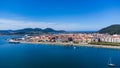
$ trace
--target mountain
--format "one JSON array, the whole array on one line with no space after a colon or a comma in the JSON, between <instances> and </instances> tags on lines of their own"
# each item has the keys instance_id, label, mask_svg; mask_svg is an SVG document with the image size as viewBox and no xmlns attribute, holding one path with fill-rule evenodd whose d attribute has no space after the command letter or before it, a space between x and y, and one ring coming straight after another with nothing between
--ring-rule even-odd
<instances>
[{"instance_id":1,"label":"mountain","mask_svg":"<svg viewBox=\"0 0 120 68\"><path fill-rule=\"evenodd\" d=\"M7 35L8 34L12 32L12 30L0 30L0 35L3 34Z\"/></svg>"},{"instance_id":2,"label":"mountain","mask_svg":"<svg viewBox=\"0 0 120 68\"><path fill-rule=\"evenodd\" d=\"M45 32L57 32L57 31L51 28L47 28L42 30Z\"/></svg>"},{"instance_id":3,"label":"mountain","mask_svg":"<svg viewBox=\"0 0 120 68\"><path fill-rule=\"evenodd\" d=\"M112 25L104 28L98 31L99 33L103 33L116 34L120 34L120 24L114 24L116 25Z\"/></svg>"},{"instance_id":4,"label":"mountain","mask_svg":"<svg viewBox=\"0 0 120 68\"><path fill-rule=\"evenodd\" d=\"M14 30L0 30L0 34L3 35L8 35L21 34L37 34L50 33L62 33L66 31L60 30L55 30L51 28L42 29L40 28L24 28L26 29Z\"/></svg>"}]
</instances>

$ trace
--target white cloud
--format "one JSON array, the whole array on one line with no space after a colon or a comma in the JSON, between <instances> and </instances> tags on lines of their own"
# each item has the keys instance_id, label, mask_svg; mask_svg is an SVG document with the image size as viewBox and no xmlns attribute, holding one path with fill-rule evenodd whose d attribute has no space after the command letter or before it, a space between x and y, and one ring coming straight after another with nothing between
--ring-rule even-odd
<instances>
[{"instance_id":1,"label":"white cloud","mask_svg":"<svg viewBox=\"0 0 120 68\"><path fill-rule=\"evenodd\" d=\"M58 21L56 22L46 22L42 21L44 22L41 21L31 21L30 18L15 14L9 13L1 13L0 11L0 30L13 29L31 28L43 28L43 29L48 27L58 30L73 30L71 31L76 30L74 31L79 30L83 31L86 30L98 30L104 27L114 24L120 24L120 10L116 9L106 9L108 10L99 11L101 12L96 12L88 14L81 16L83 15L74 15L59 17L60 16L56 17L49 17L49 19L47 20L47 18L44 19L43 17L43 20L49 21ZM38 20L38 18L36 19Z\"/></svg>"},{"instance_id":2,"label":"white cloud","mask_svg":"<svg viewBox=\"0 0 120 68\"><path fill-rule=\"evenodd\" d=\"M0 19L0 30L13 29L13 30L25 28L40 28L44 29L45 28L49 28L47 27L52 28L58 30L92 30L100 28L100 26L99 28L96 24L96 27L92 27L87 25L82 25L79 23L52 23L54 22L50 23L52 22L47 22L33 21L19 20L4 19Z\"/></svg>"}]
</instances>

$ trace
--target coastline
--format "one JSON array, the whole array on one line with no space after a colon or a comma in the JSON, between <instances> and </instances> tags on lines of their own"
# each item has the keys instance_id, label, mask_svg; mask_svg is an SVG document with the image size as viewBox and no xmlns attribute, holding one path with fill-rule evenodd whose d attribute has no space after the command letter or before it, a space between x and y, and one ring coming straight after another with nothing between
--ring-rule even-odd
<instances>
[{"instance_id":1,"label":"coastline","mask_svg":"<svg viewBox=\"0 0 120 68\"><path fill-rule=\"evenodd\" d=\"M75 44L63 43L57 43L45 42L22 42L20 43L27 44L49 44L54 45L67 46L75 46L84 47L88 47L99 48L103 48L116 49L120 49L120 46L116 46L104 45L100 45L88 44Z\"/></svg>"}]
</instances>

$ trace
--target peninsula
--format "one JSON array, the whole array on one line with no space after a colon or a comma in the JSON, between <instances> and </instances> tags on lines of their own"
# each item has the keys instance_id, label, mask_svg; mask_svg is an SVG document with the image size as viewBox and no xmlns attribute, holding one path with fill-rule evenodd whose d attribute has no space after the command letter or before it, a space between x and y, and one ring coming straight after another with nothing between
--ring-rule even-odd
<instances>
[{"instance_id":1,"label":"peninsula","mask_svg":"<svg viewBox=\"0 0 120 68\"><path fill-rule=\"evenodd\" d=\"M75 46L73 45L78 46L85 46L100 47L115 48L119 48L120 50L120 35L119 33L117 34L99 33L68 33L64 31L56 31L52 29L48 28L40 31L45 31L43 32L47 31L49 33L43 34L34 34L30 36L31 35L25 35L24 37L20 38L11 39L7 40L10 42L17 43L30 43L34 44L32 43L37 44L55 44L64 45ZM23 30L19 30L18 32L24 31L25 32L26 30L39 31L41 30L39 29L25 29ZM99 32L103 31L106 32L104 31L110 28L108 26L108 28L100 30ZM110 25L111 30L116 26L115 24L112 28ZM50 33L52 32L58 32L56 33Z\"/></svg>"}]
</instances>

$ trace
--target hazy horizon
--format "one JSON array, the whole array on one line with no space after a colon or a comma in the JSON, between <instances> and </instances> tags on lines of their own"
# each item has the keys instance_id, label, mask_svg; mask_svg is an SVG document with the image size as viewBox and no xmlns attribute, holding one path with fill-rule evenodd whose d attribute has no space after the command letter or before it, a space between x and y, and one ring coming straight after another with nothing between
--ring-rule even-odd
<instances>
[{"instance_id":1,"label":"hazy horizon","mask_svg":"<svg viewBox=\"0 0 120 68\"><path fill-rule=\"evenodd\" d=\"M62 31L73 32L95 32L100 30L64 30ZM17 30L28 29L26 28L20 28L18 29L7 29L1 30L0 28L0 31L12 31ZM50 29L57 30L59 31L59 29L55 29L52 28ZM40 29L44 29L43 30L47 28L40 28ZM33 28L31 29L35 29L37 28ZM46 27L48 28L50 27Z\"/></svg>"},{"instance_id":2,"label":"hazy horizon","mask_svg":"<svg viewBox=\"0 0 120 68\"><path fill-rule=\"evenodd\" d=\"M26 28L43 28L41 29L48 28L52 28L56 30L74 31L96 31L108 26L115 24L120 24L120 1L116 0L79 0L42 0L33 0L35 1L29 0L1 0L0 3L0 30L14 30Z\"/></svg>"}]
</instances>

